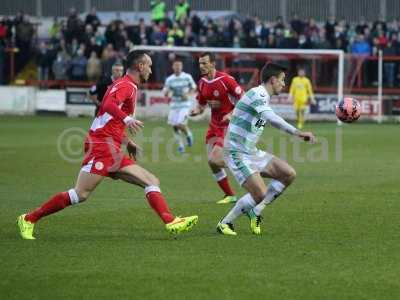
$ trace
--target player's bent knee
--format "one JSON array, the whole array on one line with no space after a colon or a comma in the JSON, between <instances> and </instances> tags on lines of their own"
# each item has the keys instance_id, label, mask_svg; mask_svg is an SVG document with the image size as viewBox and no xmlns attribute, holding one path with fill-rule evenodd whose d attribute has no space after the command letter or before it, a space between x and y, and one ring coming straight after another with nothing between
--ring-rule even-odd
<instances>
[{"instance_id":1,"label":"player's bent knee","mask_svg":"<svg viewBox=\"0 0 400 300\"><path fill-rule=\"evenodd\" d=\"M146 187L147 185L152 186L160 186L160 182L158 178L154 175L150 173L147 177L146 180Z\"/></svg>"},{"instance_id":2,"label":"player's bent knee","mask_svg":"<svg viewBox=\"0 0 400 300\"><path fill-rule=\"evenodd\" d=\"M158 186L160 186L160 180L156 177L154 177L153 181L153 185Z\"/></svg>"},{"instance_id":3,"label":"player's bent knee","mask_svg":"<svg viewBox=\"0 0 400 300\"><path fill-rule=\"evenodd\" d=\"M91 192L85 193L81 192L76 190L77 189L69 189L68 192L70 199L71 204L74 205L84 201L89 197L90 193Z\"/></svg>"},{"instance_id":4,"label":"player's bent knee","mask_svg":"<svg viewBox=\"0 0 400 300\"><path fill-rule=\"evenodd\" d=\"M257 203L259 203L264 199L267 192L267 190L266 189L259 186L251 188L249 191L252 197L255 201Z\"/></svg>"},{"instance_id":5,"label":"player's bent knee","mask_svg":"<svg viewBox=\"0 0 400 300\"><path fill-rule=\"evenodd\" d=\"M265 193L264 193L260 190L258 190L251 193L251 194L256 203L260 203L265 197Z\"/></svg>"},{"instance_id":6,"label":"player's bent knee","mask_svg":"<svg viewBox=\"0 0 400 300\"><path fill-rule=\"evenodd\" d=\"M74 188L76 189L74 189L77 195L78 199L76 203L72 203L75 204L80 203L86 201L89 197L92 191L88 190L81 190Z\"/></svg>"},{"instance_id":7,"label":"player's bent knee","mask_svg":"<svg viewBox=\"0 0 400 300\"><path fill-rule=\"evenodd\" d=\"M285 181L288 183L286 184L291 184L295 179L297 175L295 170L293 168L289 168L291 169L288 169L285 178L286 176Z\"/></svg>"},{"instance_id":8,"label":"player's bent knee","mask_svg":"<svg viewBox=\"0 0 400 300\"><path fill-rule=\"evenodd\" d=\"M216 167L215 161L211 158L208 159L208 164L212 167Z\"/></svg>"},{"instance_id":9,"label":"player's bent knee","mask_svg":"<svg viewBox=\"0 0 400 300\"><path fill-rule=\"evenodd\" d=\"M216 157L210 157L208 161L208 162L211 167L217 167L221 168L225 166L225 164L223 160L223 159Z\"/></svg>"}]
</instances>

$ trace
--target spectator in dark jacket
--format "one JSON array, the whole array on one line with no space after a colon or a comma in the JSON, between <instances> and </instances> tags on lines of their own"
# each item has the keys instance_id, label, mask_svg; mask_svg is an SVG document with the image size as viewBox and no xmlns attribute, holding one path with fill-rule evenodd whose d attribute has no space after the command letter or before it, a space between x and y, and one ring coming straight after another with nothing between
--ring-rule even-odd
<instances>
[{"instance_id":1,"label":"spectator in dark jacket","mask_svg":"<svg viewBox=\"0 0 400 300\"><path fill-rule=\"evenodd\" d=\"M157 45L164 45L166 41L167 37L167 34L164 32L162 32L159 25L155 24L153 28L153 31L151 35L151 39L150 40L152 44Z\"/></svg>"},{"instance_id":2,"label":"spectator in dark jacket","mask_svg":"<svg viewBox=\"0 0 400 300\"><path fill-rule=\"evenodd\" d=\"M368 28L368 25L366 21L364 16L362 16L361 15L360 20L357 25L355 29L357 34L365 34L365 29Z\"/></svg>"},{"instance_id":3,"label":"spectator in dark jacket","mask_svg":"<svg viewBox=\"0 0 400 300\"><path fill-rule=\"evenodd\" d=\"M385 21L383 16L381 15L379 15L378 18L379 19L375 21L372 28L372 31L375 31L379 29L380 27L386 34L387 30L387 25Z\"/></svg>"},{"instance_id":4,"label":"spectator in dark jacket","mask_svg":"<svg viewBox=\"0 0 400 300\"><path fill-rule=\"evenodd\" d=\"M275 23L274 27L274 31L281 30L282 32L285 28L285 24L283 20L283 17L282 16L278 16Z\"/></svg>"},{"instance_id":5,"label":"spectator in dark jacket","mask_svg":"<svg viewBox=\"0 0 400 300\"><path fill-rule=\"evenodd\" d=\"M23 15L17 19L15 29L16 39L16 45L19 50L17 56L16 65L18 71L27 63L32 52L32 40L34 36L34 26L30 23L25 15Z\"/></svg>"},{"instance_id":6,"label":"spectator in dark jacket","mask_svg":"<svg viewBox=\"0 0 400 300\"><path fill-rule=\"evenodd\" d=\"M331 49L331 45L326 39L325 29L324 31L323 27L318 34L318 35L315 40L314 45L316 49Z\"/></svg>"},{"instance_id":7,"label":"spectator in dark jacket","mask_svg":"<svg viewBox=\"0 0 400 300\"><path fill-rule=\"evenodd\" d=\"M111 76L112 65L117 62L117 57L116 53L113 48L112 44L108 44L103 51L102 56L102 76Z\"/></svg>"},{"instance_id":8,"label":"spectator in dark jacket","mask_svg":"<svg viewBox=\"0 0 400 300\"><path fill-rule=\"evenodd\" d=\"M91 53L94 51L99 58L100 56L102 51L102 47L96 43L96 39L95 37L91 37L89 43L85 45L85 55L86 57L90 57Z\"/></svg>"},{"instance_id":9,"label":"spectator in dark jacket","mask_svg":"<svg viewBox=\"0 0 400 300\"><path fill-rule=\"evenodd\" d=\"M299 47L298 37L296 32L294 31L288 31L290 32L285 32L285 36L277 46L279 48L290 49L294 49Z\"/></svg>"},{"instance_id":10,"label":"spectator in dark jacket","mask_svg":"<svg viewBox=\"0 0 400 300\"><path fill-rule=\"evenodd\" d=\"M61 52L59 52L57 53L57 57L53 62L52 67L52 71L54 75L54 79L57 80L67 80L67 73L69 65L69 61L65 55Z\"/></svg>"},{"instance_id":11,"label":"spectator in dark jacket","mask_svg":"<svg viewBox=\"0 0 400 300\"><path fill-rule=\"evenodd\" d=\"M259 42L257 38L256 34L254 30L251 30L247 36L246 37L245 43L247 48L258 48L259 46Z\"/></svg>"},{"instance_id":12,"label":"spectator in dark jacket","mask_svg":"<svg viewBox=\"0 0 400 300\"><path fill-rule=\"evenodd\" d=\"M38 80L43 81L47 81L49 78L49 70L52 64L52 54L47 43L45 42L41 42L37 51L36 57L37 71L37 76Z\"/></svg>"},{"instance_id":13,"label":"spectator in dark jacket","mask_svg":"<svg viewBox=\"0 0 400 300\"><path fill-rule=\"evenodd\" d=\"M69 15L67 19L65 37L66 38L68 43L70 43L74 38L78 40L80 40L81 34L83 31L83 23L78 17L76 9L72 7L70 10Z\"/></svg>"},{"instance_id":14,"label":"spectator in dark jacket","mask_svg":"<svg viewBox=\"0 0 400 300\"><path fill-rule=\"evenodd\" d=\"M303 33L304 29L304 23L299 17L296 12L295 14L294 12L292 20L290 21L291 29L297 33L297 35L299 35Z\"/></svg>"},{"instance_id":15,"label":"spectator in dark jacket","mask_svg":"<svg viewBox=\"0 0 400 300\"><path fill-rule=\"evenodd\" d=\"M85 21L85 25L86 25L90 24L93 28L93 31L96 32L99 25L101 25L100 19L98 17L96 12L96 8L94 7L92 7L91 11L86 17Z\"/></svg>"},{"instance_id":16,"label":"spectator in dark jacket","mask_svg":"<svg viewBox=\"0 0 400 300\"><path fill-rule=\"evenodd\" d=\"M191 19L192 32L197 36L199 36L203 27L203 23L201 19L195 14Z\"/></svg>"},{"instance_id":17,"label":"spectator in dark jacket","mask_svg":"<svg viewBox=\"0 0 400 300\"><path fill-rule=\"evenodd\" d=\"M337 25L337 23L334 16L329 16L329 17L326 23L325 22L325 27L326 39L331 45L333 48L335 45L335 28Z\"/></svg>"},{"instance_id":18,"label":"spectator in dark jacket","mask_svg":"<svg viewBox=\"0 0 400 300\"><path fill-rule=\"evenodd\" d=\"M397 62L393 60L389 59L392 57L398 55L398 49L396 44L397 40L397 36L396 35L392 35L386 46L383 50L383 54L384 58L386 58L383 62L383 72L385 85L388 87L394 87L396 78L396 72L395 74L396 66Z\"/></svg>"},{"instance_id":19,"label":"spectator in dark jacket","mask_svg":"<svg viewBox=\"0 0 400 300\"><path fill-rule=\"evenodd\" d=\"M86 79L86 75L87 59L84 55L84 50L81 48L79 48L76 54L72 59L71 61L70 68L71 79L74 80L84 80Z\"/></svg>"}]
</instances>

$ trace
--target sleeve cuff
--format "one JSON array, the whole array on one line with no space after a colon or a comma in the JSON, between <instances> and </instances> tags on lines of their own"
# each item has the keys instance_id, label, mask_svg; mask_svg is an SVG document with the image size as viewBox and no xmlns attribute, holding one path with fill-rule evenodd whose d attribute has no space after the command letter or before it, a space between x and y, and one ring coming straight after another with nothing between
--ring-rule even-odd
<instances>
[{"instance_id":1,"label":"sleeve cuff","mask_svg":"<svg viewBox=\"0 0 400 300\"><path fill-rule=\"evenodd\" d=\"M126 125L134 120L131 116L128 116L124 118L123 121Z\"/></svg>"}]
</instances>

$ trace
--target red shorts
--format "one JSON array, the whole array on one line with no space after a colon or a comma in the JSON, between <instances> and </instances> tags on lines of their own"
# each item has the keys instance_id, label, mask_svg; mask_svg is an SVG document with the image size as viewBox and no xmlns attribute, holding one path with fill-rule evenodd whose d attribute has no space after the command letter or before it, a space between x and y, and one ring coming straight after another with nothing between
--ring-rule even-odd
<instances>
[{"instance_id":1,"label":"red shorts","mask_svg":"<svg viewBox=\"0 0 400 300\"><path fill-rule=\"evenodd\" d=\"M130 165L135 164L135 161L127 156L120 148L114 145L105 143L85 143L84 146L85 154L81 170L90 173L97 174L103 176L113 177L112 173L114 173L124 167Z\"/></svg>"},{"instance_id":2,"label":"red shorts","mask_svg":"<svg viewBox=\"0 0 400 300\"><path fill-rule=\"evenodd\" d=\"M227 130L227 127L209 127L206 137L206 143L207 145L212 147L217 146L223 147L224 141L224 137Z\"/></svg>"}]
</instances>

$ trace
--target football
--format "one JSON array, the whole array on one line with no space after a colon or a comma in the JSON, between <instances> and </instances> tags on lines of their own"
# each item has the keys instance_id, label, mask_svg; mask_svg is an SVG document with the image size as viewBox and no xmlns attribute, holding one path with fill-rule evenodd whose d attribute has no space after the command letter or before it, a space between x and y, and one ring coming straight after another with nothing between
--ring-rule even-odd
<instances>
[{"instance_id":1,"label":"football","mask_svg":"<svg viewBox=\"0 0 400 300\"><path fill-rule=\"evenodd\" d=\"M361 108L360 104L356 99L347 97L337 103L336 108L336 115L339 120L346 123L351 123L359 119L359 118L361 114Z\"/></svg>"}]
</instances>

